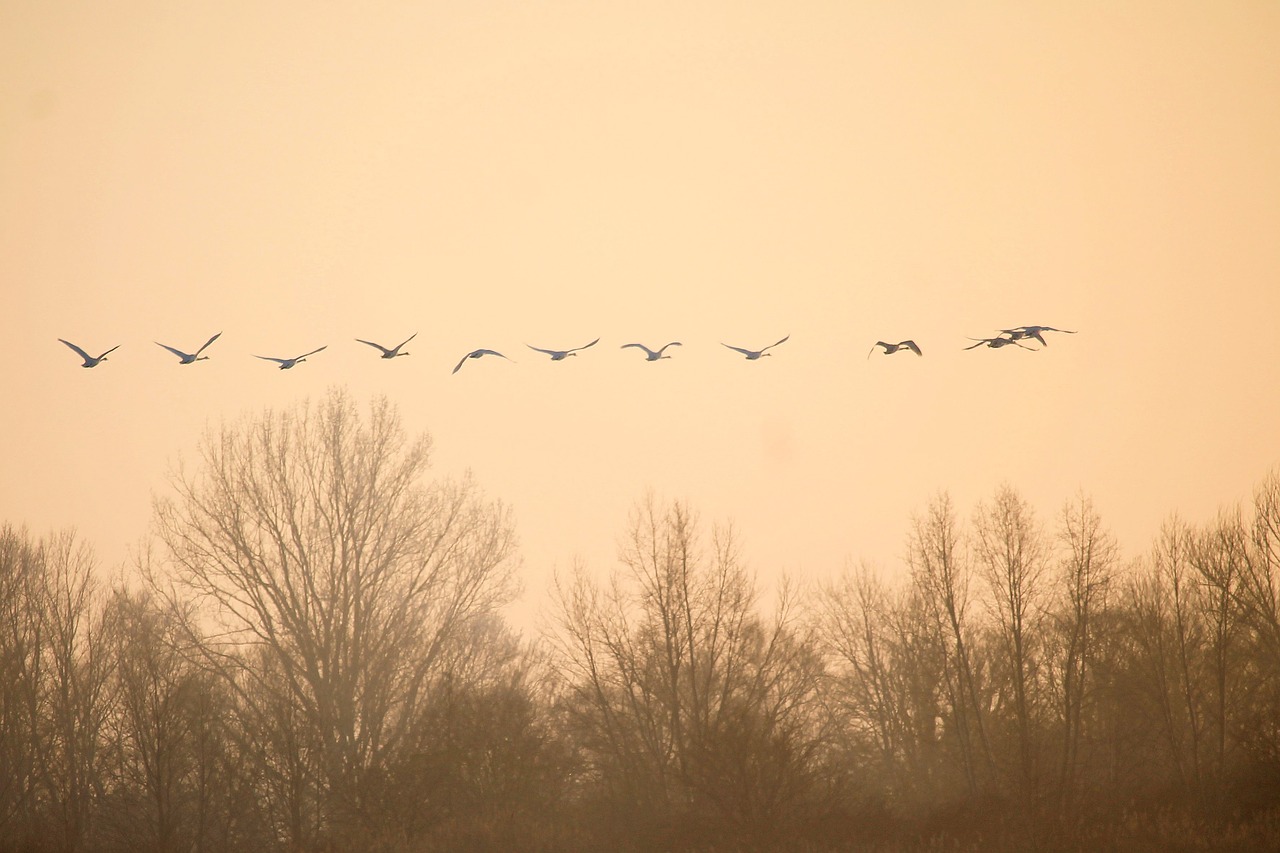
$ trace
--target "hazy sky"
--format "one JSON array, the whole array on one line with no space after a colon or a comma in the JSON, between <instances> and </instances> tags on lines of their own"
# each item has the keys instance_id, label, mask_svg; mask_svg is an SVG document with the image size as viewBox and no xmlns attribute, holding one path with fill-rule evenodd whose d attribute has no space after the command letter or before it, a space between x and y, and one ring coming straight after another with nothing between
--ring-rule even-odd
<instances>
[{"instance_id":1,"label":"hazy sky","mask_svg":"<svg viewBox=\"0 0 1280 853\"><path fill-rule=\"evenodd\" d=\"M1083 488L1132 555L1174 508L1196 521L1248 493L1280 456L1280 10L1276 2L546 2L0 2L0 6L0 377L0 519L42 531L74 524L112 567L147 530L152 496L177 458L192 458L205 425L345 386L360 400L383 393L398 403L408 430L433 434L438 472L472 471L485 490L514 507L530 591L578 557L607 569L630 506L647 488L738 526L749 563L763 576L826 577L850 558L897 566L910 516L945 487L964 512L1008 480L1047 517ZM1041 351L962 349L967 339L1025 323L1079 329ZM218 330L209 361L183 368L153 340L192 350ZM873 341L911 337L926 355L865 358ZM393 344L417 331L410 357L384 362L356 336ZM121 344L105 365L84 371L59 336L96 352ZM773 357L749 363L719 344L762 346L790 333ZM600 336L600 346L555 364L524 346L568 348ZM290 372L251 357L295 355L326 343L329 349ZM517 364L485 358L449 375L461 354L480 346L504 350ZM658 364L619 344L685 342Z\"/></svg>"}]
</instances>

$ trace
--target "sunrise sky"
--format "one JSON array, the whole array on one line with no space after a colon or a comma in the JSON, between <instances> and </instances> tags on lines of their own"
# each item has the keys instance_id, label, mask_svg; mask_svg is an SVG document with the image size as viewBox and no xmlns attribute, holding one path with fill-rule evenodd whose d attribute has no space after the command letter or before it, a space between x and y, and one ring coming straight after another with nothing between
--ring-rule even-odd
<instances>
[{"instance_id":1,"label":"sunrise sky","mask_svg":"<svg viewBox=\"0 0 1280 853\"><path fill-rule=\"evenodd\" d=\"M1280 4L1273 2L522 2L6 2L0 3L0 444L0 520L42 532L74 524L112 570L147 533L153 499L208 425L345 386L360 401L381 393L396 401L408 430L433 434L437 472L472 471L486 491L513 506L530 601L576 559L605 572L631 506L648 489L738 527L747 561L761 575L822 579L860 558L896 571L911 515L946 488L964 515L1005 481L1015 485L1047 521L1082 488L1133 556L1174 509L1196 522L1248 494L1280 453ZM963 349L968 340L1024 323L1075 329L1040 351ZM191 351L220 330L207 362L182 367L153 340ZM916 339L925 355L866 356L874 340ZM355 337L394 345L416 331L410 357L385 362ZM120 345L103 366L86 371L58 337L97 352ZM600 345L558 364L525 347L576 347L600 336ZM252 357L296 355L326 344L329 349L289 372ZM773 357L750 363L720 344L761 347L789 334ZM620 344L684 342L657 364ZM459 357L478 346L502 350L516 363L483 358L450 375Z\"/></svg>"}]
</instances>

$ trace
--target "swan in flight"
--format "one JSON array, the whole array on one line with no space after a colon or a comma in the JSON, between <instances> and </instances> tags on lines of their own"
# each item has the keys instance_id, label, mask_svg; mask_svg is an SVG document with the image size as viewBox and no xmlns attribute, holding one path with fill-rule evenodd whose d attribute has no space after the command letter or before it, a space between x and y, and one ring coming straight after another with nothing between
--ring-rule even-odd
<instances>
[{"instance_id":1,"label":"swan in flight","mask_svg":"<svg viewBox=\"0 0 1280 853\"><path fill-rule=\"evenodd\" d=\"M1035 339L1043 345L1047 347L1047 342L1041 334L1046 331L1072 334L1076 334L1076 331L1058 329L1053 327L1036 325L1038 326L1023 326L1012 329L1006 329L1000 330L1005 334L1009 335L1012 340L1018 340L1030 337Z\"/></svg>"},{"instance_id":2,"label":"swan in flight","mask_svg":"<svg viewBox=\"0 0 1280 853\"><path fill-rule=\"evenodd\" d=\"M91 356L80 347L64 339L57 339L82 357L84 363L81 366L85 368L92 368L96 366L101 362L107 360L107 355L119 348L119 345L115 346L96 357Z\"/></svg>"},{"instance_id":3,"label":"swan in flight","mask_svg":"<svg viewBox=\"0 0 1280 853\"><path fill-rule=\"evenodd\" d=\"M375 348L382 352L381 358L386 359L391 359L400 356L406 356L410 354L409 352L400 352L401 348L416 337L416 332L407 339L395 347L390 349L384 347L374 342L361 339L355 339L359 342Z\"/></svg>"},{"instance_id":4,"label":"swan in flight","mask_svg":"<svg viewBox=\"0 0 1280 853\"><path fill-rule=\"evenodd\" d=\"M300 356L287 359L259 356L254 356L264 360L269 360L278 363L279 369L284 370L293 368L296 365L303 362L308 357L326 349L327 345Z\"/></svg>"},{"instance_id":5,"label":"swan in flight","mask_svg":"<svg viewBox=\"0 0 1280 853\"><path fill-rule=\"evenodd\" d=\"M555 350L543 349L526 344L531 349L549 355L552 361L560 361L571 355L575 355L578 351L586 349L599 343L600 337L587 344L579 347L561 351Z\"/></svg>"},{"instance_id":6,"label":"swan in flight","mask_svg":"<svg viewBox=\"0 0 1280 853\"><path fill-rule=\"evenodd\" d=\"M490 349L477 349L465 355L458 363L452 371L455 375L468 359L477 359L487 355L492 355L501 357L509 361L513 361L501 353Z\"/></svg>"},{"instance_id":7,"label":"swan in flight","mask_svg":"<svg viewBox=\"0 0 1280 853\"><path fill-rule=\"evenodd\" d=\"M1009 345L1014 345L1031 351L1035 350L1022 344L1013 338L999 337L995 338L978 339L968 338L978 342L962 349L969 350L985 345L991 348L1000 348Z\"/></svg>"},{"instance_id":8,"label":"swan in flight","mask_svg":"<svg viewBox=\"0 0 1280 853\"><path fill-rule=\"evenodd\" d=\"M178 357L181 365L191 364L199 360L208 360L209 356L202 356L201 353L210 345L220 337L221 332L215 334L193 354L187 353L170 346L156 342L155 343Z\"/></svg>"},{"instance_id":9,"label":"swan in flight","mask_svg":"<svg viewBox=\"0 0 1280 853\"><path fill-rule=\"evenodd\" d=\"M750 350L722 343L723 345L744 355L747 360L757 360L762 357L771 354L766 351L781 344L789 339L788 335L776 342L759 350Z\"/></svg>"},{"instance_id":10,"label":"swan in flight","mask_svg":"<svg viewBox=\"0 0 1280 853\"><path fill-rule=\"evenodd\" d=\"M627 348L632 347L642 349L646 354L646 361L655 361L664 358L670 359L671 356L663 354L666 349L672 346L683 346L679 341L674 341L667 344L655 351L650 349L644 345L639 343L631 343L623 345L619 348Z\"/></svg>"},{"instance_id":11,"label":"swan in flight","mask_svg":"<svg viewBox=\"0 0 1280 853\"><path fill-rule=\"evenodd\" d=\"M867 357L869 359L877 346L884 348L884 355L890 355L895 353L900 350L905 349L912 351L918 356L922 355L921 348L912 340L905 340L898 343L890 343L882 341L877 341L870 350Z\"/></svg>"}]
</instances>

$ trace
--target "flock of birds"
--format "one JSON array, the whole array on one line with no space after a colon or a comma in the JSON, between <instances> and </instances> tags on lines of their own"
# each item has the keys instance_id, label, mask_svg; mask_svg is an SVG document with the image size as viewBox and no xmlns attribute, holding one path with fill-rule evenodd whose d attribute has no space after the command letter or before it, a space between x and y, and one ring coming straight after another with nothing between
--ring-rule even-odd
<instances>
[{"instance_id":1,"label":"flock of birds","mask_svg":"<svg viewBox=\"0 0 1280 853\"><path fill-rule=\"evenodd\" d=\"M1010 346L1033 349L1022 342L1031 338L1046 346L1045 332L1073 334L1077 332L1043 325L1032 325L1000 330L1000 335L993 338L969 338L977 342L962 349L968 350L984 346L991 348ZM160 342L155 343L178 358L182 366L210 359L204 352L222 335L220 331L211 337L192 354ZM913 339L894 343L877 340L868 353L868 358L880 347L886 356L907 350L920 357L923 352ZM589 343L564 350L547 349L525 344L529 349L549 356L551 361L562 361L599 343L599 337ZM655 350L641 343L624 343L620 349L635 348L645 353L645 360L651 362L673 357L665 354L668 348L682 346L680 341L672 341ZM58 338L82 359L84 368L92 368L107 360L108 355L118 349L119 344L94 357L73 342ZM375 342L361 339L354 340L378 350L382 359L390 359L410 355L403 348L416 337L416 333L391 349ZM291 369L308 358L327 349L327 345L297 356L286 358L257 355L256 358L276 363L281 370ZM768 351L790 340L788 335L774 343L757 350L721 343L726 347L753 361L771 355ZM469 359L496 356L511 361L509 357L493 349L481 348L471 351L462 357L451 372L456 374Z\"/></svg>"}]
</instances>

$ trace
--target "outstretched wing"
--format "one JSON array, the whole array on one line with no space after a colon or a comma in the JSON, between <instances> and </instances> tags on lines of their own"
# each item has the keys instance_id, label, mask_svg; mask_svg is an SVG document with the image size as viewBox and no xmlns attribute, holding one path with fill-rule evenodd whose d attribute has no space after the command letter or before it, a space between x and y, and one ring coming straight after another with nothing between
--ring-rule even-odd
<instances>
[{"instance_id":1,"label":"outstretched wing","mask_svg":"<svg viewBox=\"0 0 1280 853\"><path fill-rule=\"evenodd\" d=\"M743 348L725 344L722 341L722 345L727 347L740 353L748 356L756 354L756 351L754 351Z\"/></svg>"},{"instance_id":2,"label":"outstretched wing","mask_svg":"<svg viewBox=\"0 0 1280 853\"><path fill-rule=\"evenodd\" d=\"M220 332L215 334L195 352L195 357L199 357L202 352L215 341L219 338L222 333Z\"/></svg>"},{"instance_id":3,"label":"outstretched wing","mask_svg":"<svg viewBox=\"0 0 1280 853\"><path fill-rule=\"evenodd\" d=\"M282 359L278 358L261 356L255 355L259 359L272 361L279 364L283 364L290 361L293 361L293 359Z\"/></svg>"},{"instance_id":4,"label":"outstretched wing","mask_svg":"<svg viewBox=\"0 0 1280 853\"><path fill-rule=\"evenodd\" d=\"M396 347L395 346L395 351L397 351L402 347L412 340L416 337L416 332L408 338Z\"/></svg>"},{"instance_id":5,"label":"outstretched wing","mask_svg":"<svg viewBox=\"0 0 1280 853\"><path fill-rule=\"evenodd\" d=\"M917 356L921 356L922 352L919 346L912 340L905 340L900 345L906 347L915 353Z\"/></svg>"},{"instance_id":6,"label":"outstretched wing","mask_svg":"<svg viewBox=\"0 0 1280 853\"><path fill-rule=\"evenodd\" d=\"M971 340L976 340L978 343L962 348L965 350L970 350L976 348L985 344L989 344L992 339L976 339L968 338Z\"/></svg>"},{"instance_id":7,"label":"outstretched wing","mask_svg":"<svg viewBox=\"0 0 1280 853\"><path fill-rule=\"evenodd\" d=\"M117 345L100 354L97 359L99 362L112 352L119 348L120 345Z\"/></svg>"},{"instance_id":8,"label":"outstretched wing","mask_svg":"<svg viewBox=\"0 0 1280 853\"><path fill-rule=\"evenodd\" d=\"M193 358L193 356L170 346L158 342L154 342L158 345L167 350L181 359L185 360Z\"/></svg>"},{"instance_id":9,"label":"outstretched wing","mask_svg":"<svg viewBox=\"0 0 1280 853\"><path fill-rule=\"evenodd\" d=\"M527 347L538 352L553 356L562 355L561 351L549 350L536 347L526 344ZM483 352L491 352L487 350L482 351Z\"/></svg>"},{"instance_id":10,"label":"outstretched wing","mask_svg":"<svg viewBox=\"0 0 1280 853\"><path fill-rule=\"evenodd\" d=\"M874 353L876 347L883 347L887 353L891 346L891 345L883 341L878 340L872 347L869 351L867 358L869 359L870 355Z\"/></svg>"},{"instance_id":11,"label":"outstretched wing","mask_svg":"<svg viewBox=\"0 0 1280 853\"><path fill-rule=\"evenodd\" d=\"M666 349L672 346L682 346L682 342L674 341L665 345L660 349L659 349L657 354L660 356Z\"/></svg>"},{"instance_id":12,"label":"outstretched wing","mask_svg":"<svg viewBox=\"0 0 1280 853\"><path fill-rule=\"evenodd\" d=\"M593 346L599 342L600 338L598 338L585 345L575 348L569 350L566 352L574 352L587 349Z\"/></svg>"},{"instance_id":13,"label":"outstretched wing","mask_svg":"<svg viewBox=\"0 0 1280 853\"><path fill-rule=\"evenodd\" d=\"M307 353L299 356L292 360L299 361L324 350L328 347L326 345Z\"/></svg>"},{"instance_id":14,"label":"outstretched wing","mask_svg":"<svg viewBox=\"0 0 1280 853\"><path fill-rule=\"evenodd\" d=\"M85 351L78 346L64 339L57 339L78 354L86 363L93 360Z\"/></svg>"},{"instance_id":15,"label":"outstretched wing","mask_svg":"<svg viewBox=\"0 0 1280 853\"><path fill-rule=\"evenodd\" d=\"M493 355L501 357L509 361L513 361L503 354L497 351L489 349L477 349L464 356L455 367L451 373L456 373L469 358L478 358L487 355Z\"/></svg>"},{"instance_id":16,"label":"outstretched wing","mask_svg":"<svg viewBox=\"0 0 1280 853\"><path fill-rule=\"evenodd\" d=\"M384 355L388 355L394 350L390 350L376 343L361 339L355 339L359 342L375 348L381 351Z\"/></svg>"},{"instance_id":17,"label":"outstretched wing","mask_svg":"<svg viewBox=\"0 0 1280 853\"><path fill-rule=\"evenodd\" d=\"M773 344L763 348L760 352L762 353L785 342L789 339L789 334Z\"/></svg>"},{"instance_id":18,"label":"outstretched wing","mask_svg":"<svg viewBox=\"0 0 1280 853\"><path fill-rule=\"evenodd\" d=\"M629 343L621 346L620 348L641 348L649 357L655 357L660 354L662 350L655 352L644 345L639 343Z\"/></svg>"}]
</instances>

